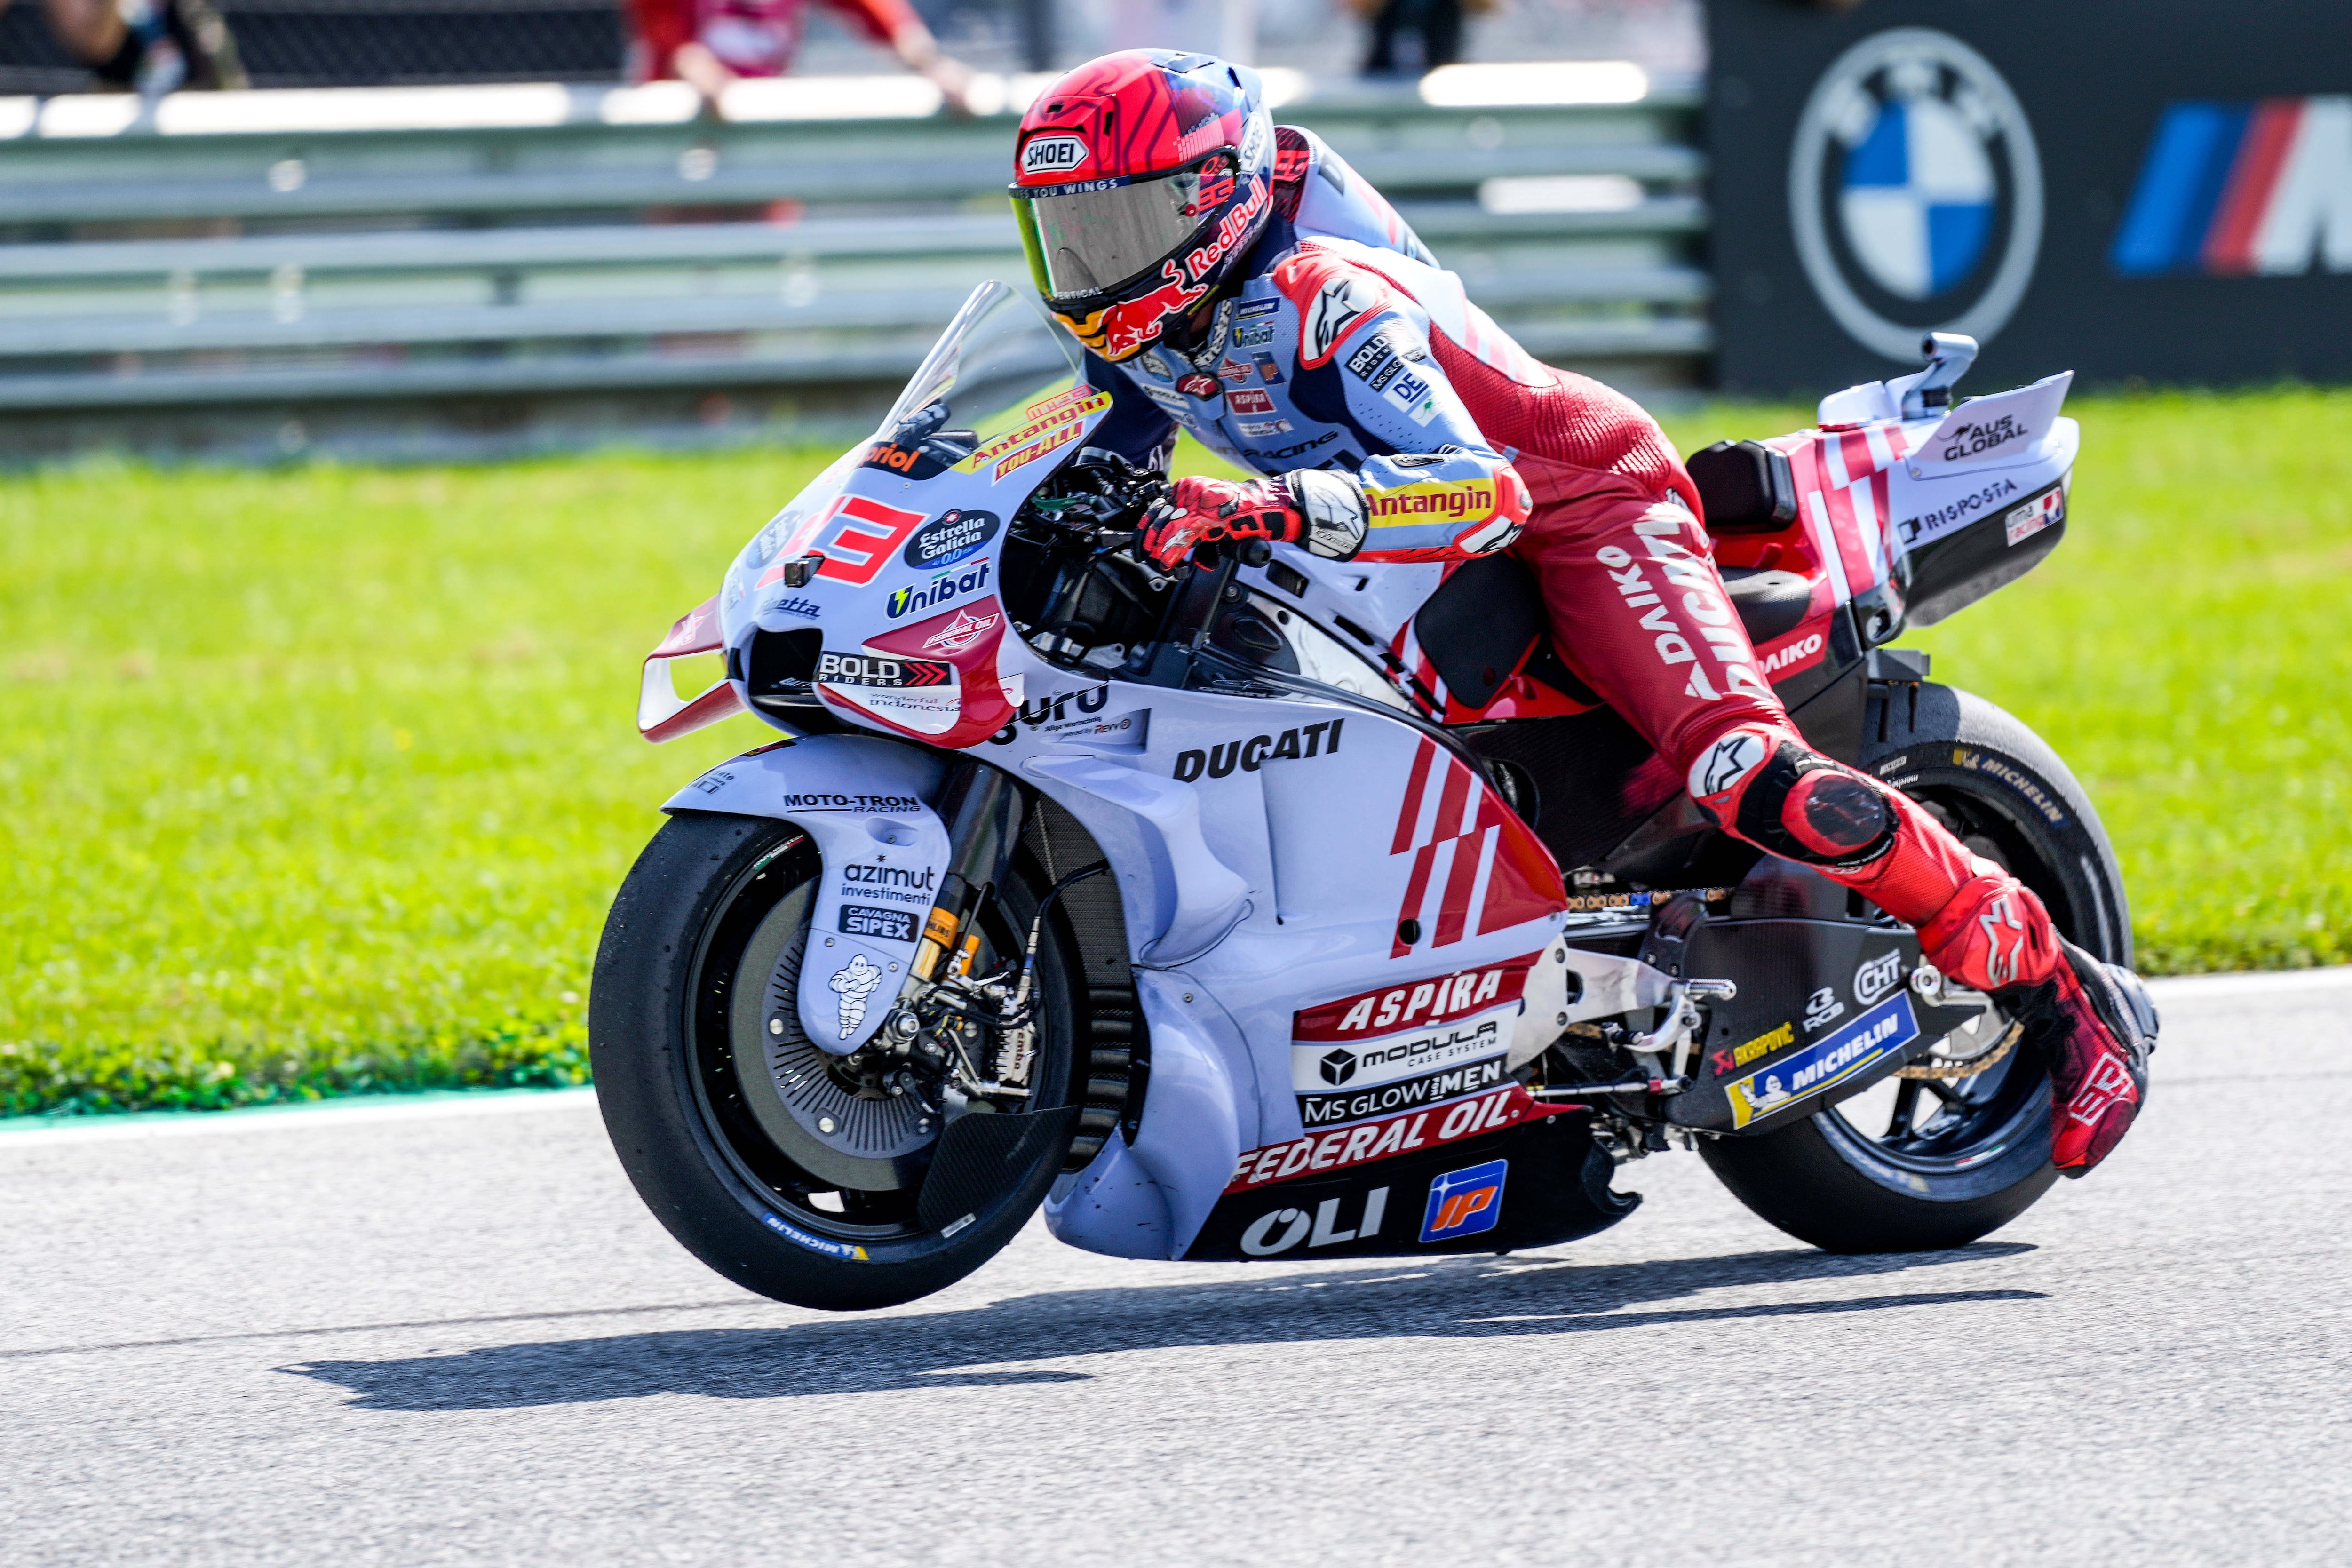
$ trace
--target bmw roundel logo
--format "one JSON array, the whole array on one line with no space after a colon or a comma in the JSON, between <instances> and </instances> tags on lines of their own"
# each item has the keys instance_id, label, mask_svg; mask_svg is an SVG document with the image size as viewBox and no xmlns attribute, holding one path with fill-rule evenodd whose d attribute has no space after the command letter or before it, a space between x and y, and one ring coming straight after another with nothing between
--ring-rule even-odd
<instances>
[{"instance_id":1,"label":"bmw roundel logo","mask_svg":"<svg viewBox=\"0 0 2352 1568\"><path fill-rule=\"evenodd\" d=\"M2043 218L2042 178L2031 125L2010 87L1981 55L1958 39L1930 28L1898 28L1876 34L1848 49L1826 71L1807 100L1794 136L1790 184L1793 230L1801 260L1816 292L1840 325L1862 343L1894 361L1915 362L1923 332L1949 330L1988 342L2007 321L2024 294L2037 259Z\"/></svg>"}]
</instances>

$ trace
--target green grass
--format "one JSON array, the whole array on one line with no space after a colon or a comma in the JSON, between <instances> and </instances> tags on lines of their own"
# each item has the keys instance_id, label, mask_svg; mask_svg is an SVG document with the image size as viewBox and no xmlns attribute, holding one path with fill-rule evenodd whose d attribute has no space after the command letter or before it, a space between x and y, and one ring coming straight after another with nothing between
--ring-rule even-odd
<instances>
[{"instance_id":1,"label":"green grass","mask_svg":"<svg viewBox=\"0 0 2352 1568\"><path fill-rule=\"evenodd\" d=\"M741 719L665 748L645 746L631 724L637 662L672 618L711 593L732 551L830 454L754 452L715 458L606 457L481 468L225 472L91 465L0 479L0 1114L237 1104L353 1091L583 1081L586 976L604 905L673 788L768 732ZM2017 711L2065 753L2095 795L2126 862L2145 968L2165 971L2339 962L2352 956L2352 742L2339 694L2352 682L2352 395L2296 392L2231 398L2152 397L2078 403L2086 431L2069 542L2040 574L1914 641L1937 652L1937 672ZM1801 411L1724 408L1671 422L1681 446L1801 424Z\"/></svg>"}]
</instances>

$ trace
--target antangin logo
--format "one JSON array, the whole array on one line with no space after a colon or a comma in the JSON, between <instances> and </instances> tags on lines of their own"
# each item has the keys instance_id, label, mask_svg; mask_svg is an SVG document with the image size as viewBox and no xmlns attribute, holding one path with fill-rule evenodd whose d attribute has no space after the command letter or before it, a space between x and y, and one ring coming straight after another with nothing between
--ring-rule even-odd
<instances>
[{"instance_id":1,"label":"antangin logo","mask_svg":"<svg viewBox=\"0 0 2352 1568\"><path fill-rule=\"evenodd\" d=\"M1490 482L1473 480L1422 482L1388 489L1366 489L1366 500L1370 516L1378 518L1434 514L1450 520L1488 515L1496 507L1496 490Z\"/></svg>"}]
</instances>

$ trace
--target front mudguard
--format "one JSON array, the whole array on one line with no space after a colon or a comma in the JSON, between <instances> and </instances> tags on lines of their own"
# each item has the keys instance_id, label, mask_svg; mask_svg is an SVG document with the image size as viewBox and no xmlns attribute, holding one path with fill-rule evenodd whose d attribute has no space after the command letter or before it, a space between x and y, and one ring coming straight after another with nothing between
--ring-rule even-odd
<instances>
[{"instance_id":1,"label":"front mudguard","mask_svg":"<svg viewBox=\"0 0 2352 1568\"><path fill-rule=\"evenodd\" d=\"M828 1051L846 1055L871 1038L900 989L950 857L950 834L933 808L946 769L946 761L928 752L881 738L845 734L802 738L761 748L713 767L665 803L662 810L719 813L784 819L807 831L824 861L796 1000L799 1020L809 1037Z\"/></svg>"}]
</instances>

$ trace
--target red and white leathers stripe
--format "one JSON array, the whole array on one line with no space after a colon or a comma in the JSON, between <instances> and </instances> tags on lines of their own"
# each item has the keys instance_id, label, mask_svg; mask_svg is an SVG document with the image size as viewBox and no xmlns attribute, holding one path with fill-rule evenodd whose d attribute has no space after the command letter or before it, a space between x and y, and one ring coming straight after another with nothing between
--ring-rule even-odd
<instances>
[{"instance_id":1,"label":"red and white leathers stripe","mask_svg":"<svg viewBox=\"0 0 2352 1568\"><path fill-rule=\"evenodd\" d=\"M1391 956L1454 945L1468 935L1482 935L1548 915L1559 908L1566 895L1557 866L1532 833L1461 760L1425 736L1417 748L1393 830L1390 856L1412 855ZM1409 942L1404 922L1415 921L1420 930Z\"/></svg>"}]
</instances>

